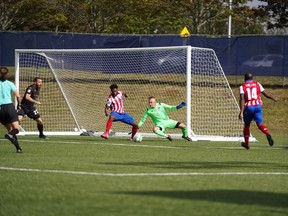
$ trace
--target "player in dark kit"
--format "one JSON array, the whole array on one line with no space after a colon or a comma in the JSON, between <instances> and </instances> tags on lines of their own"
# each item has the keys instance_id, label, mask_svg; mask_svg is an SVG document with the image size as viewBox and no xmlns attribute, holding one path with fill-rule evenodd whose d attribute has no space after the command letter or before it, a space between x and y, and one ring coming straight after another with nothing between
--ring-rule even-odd
<instances>
[{"instance_id":1,"label":"player in dark kit","mask_svg":"<svg viewBox=\"0 0 288 216\"><path fill-rule=\"evenodd\" d=\"M32 85L28 86L21 102L21 109L18 109L18 118L20 123L25 115L26 115L31 119L35 120L37 123L37 127L39 131L39 138L48 139L46 138L48 137L43 134L43 122L41 118L39 113L34 105L36 104L40 106L41 102L37 100L39 96L43 81L41 77L36 77L34 78L34 82Z\"/></svg>"}]
</instances>

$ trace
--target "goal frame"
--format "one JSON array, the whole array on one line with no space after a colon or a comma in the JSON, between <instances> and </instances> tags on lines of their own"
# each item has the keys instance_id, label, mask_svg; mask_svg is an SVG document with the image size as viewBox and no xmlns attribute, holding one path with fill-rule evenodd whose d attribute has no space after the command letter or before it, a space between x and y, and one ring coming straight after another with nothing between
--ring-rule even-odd
<instances>
[{"instance_id":1,"label":"goal frame","mask_svg":"<svg viewBox=\"0 0 288 216\"><path fill-rule=\"evenodd\" d=\"M193 141L228 141L243 142L245 138L241 137L212 136L196 135L193 131L191 124L191 115L194 115L191 112L191 105L194 101L191 101L191 57L192 49L206 49L213 52L216 57L216 54L214 50L207 48L203 48L188 46L181 46L184 51L186 48L186 80L187 78L186 87L186 100L187 104L186 109L186 124L188 133L192 140ZM56 52L62 53L75 52L75 49L15 49L15 83L18 90L19 88L20 76L19 53L37 53L41 55L41 53L45 53ZM72 132L59 132L57 131L45 132L45 134L50 135L79 135L87 130L81 128L77 121L68 101L67 100L64 92L59 84L59 81L55 75L52 67L50 65L50 68L57 82L66 103L70 110L75 122L77 126L78 131ZM92 52L109 52L113 51L130 52L132 49L136 51L146 51L158 48L156 47L148 47L144 48L126 48L104 49L77 49L77 52L83 52L87 53ZM20 135L37 135L39 131L29 132L22 128ZM170 46L168 47L157 47L163 50L167 49L168 50L179 49L180 46ZM218 63L223 73L223 75L227 83L229 82L226 77L219 61L217 57L216 58ZM154 137L158 137L154 134L146 133L140 133L144 136ZM121 133L117 133L117 136L128 136L127 133L123 133L119 132ZM238 104L236 99L230 87L229 88L233 96L233 99L237 105ZM177 134L173 134L175 138L181 138L181 135ZM96 136L100 135L104 132L95 132L94 135ZM257 141L254 137L250 136L250 141ZM238 110L240 110L239 107L238 105Z\"/></svg>"}]
</instances>

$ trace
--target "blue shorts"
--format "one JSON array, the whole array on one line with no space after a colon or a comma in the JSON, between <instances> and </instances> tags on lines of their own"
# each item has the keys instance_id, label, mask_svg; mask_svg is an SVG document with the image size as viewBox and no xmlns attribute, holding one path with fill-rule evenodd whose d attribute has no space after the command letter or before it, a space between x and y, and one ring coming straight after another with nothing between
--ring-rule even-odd
<instances>
[{"instance_id":1,"label":"blue shorts","mask_svg":"<svg viewBox=\"0 0 288 216\"><path fill-rule=\"evenodd\" d=\"M243 114L244 120L245 125L250 125L251 122L254 118L254 121L258 124L262 124L263 122L263 117L262 106L247 106L249 107L245 107L244 112L244 116Z\"/></svg>"},{"instance_id":2,"label":"blue shorts","mask_svg":"<svg viewBox=\"0 0 288 216\"><path fill-rule=\"evenodd\" d=\"M126 113L111 112L110 115L115 117L114 121L120 121L127 124L132 125L132 123L136 122L135 121L133 117Z\"/></svg>"}]
</instances>

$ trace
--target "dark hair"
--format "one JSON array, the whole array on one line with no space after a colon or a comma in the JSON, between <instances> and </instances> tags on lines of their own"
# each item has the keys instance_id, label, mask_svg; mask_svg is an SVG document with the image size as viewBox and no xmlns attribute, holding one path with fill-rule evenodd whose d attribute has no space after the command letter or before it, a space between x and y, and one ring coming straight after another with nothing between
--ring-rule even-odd
<instances>
[{"instance_id":1,"label":"dark hair","mask_svg":"<svg viewBox=\"0 0 288 216\"><path fill-rule=\"evenodd\" d=\"M244 77L246 82L247 79L248 80L253 80L253 76L252 73L248 72L246 73L245 73Z\"/></svg>"},{"instance_id":2,"label":"dark hair","mask_svg":"<svg viewBox=\"0 0 288 216\"><path fill-rule=\"evenodd\" d=\"M40 77L35 77L33 81L34 82L38 82L36 81L40 79L41 80L43 79Z\"/></svg>"},{"instance_id":3,"label":"dark hair","mask_svg":"<svg viewBox=\"0 0 288 216\"><path fill-rule=\"evenodd\" d=\"M149 96L148 99L149 100L154 98L155 100L155 97L153 96Z\"/></svg>"},{"instance_id":4,"label":"dark hair","mask_svg":"<svg viewBox=\"0 0 288 216\"><path fill-rule=\"evenodd\" d=\"M118 89L118 85L116 84L112 84L110 87L111 90L116 88L117 89Z\"/></svg>"},{"instance_id":5,"label":"dark hair","mask_svg":"<svg viewBox=\"0 0 288 216\"><path fill-rule=\"evenodd\" d=\"M5 81L6 79L6 75L7 75L9 71L7 67L0 67L0 79L1 81Z\"/></svg>"}]
</instances>

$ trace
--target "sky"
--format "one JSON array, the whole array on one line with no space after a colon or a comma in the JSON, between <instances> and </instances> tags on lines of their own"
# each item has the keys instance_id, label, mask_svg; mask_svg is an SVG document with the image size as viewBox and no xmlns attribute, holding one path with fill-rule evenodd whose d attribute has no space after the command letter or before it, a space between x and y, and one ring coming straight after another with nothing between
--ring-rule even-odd
<instances>
[{"instance_id":1,"label":"sky","mask_svg":"<svg viewBox=\"0 0 288 216\"><path fill-rule=\"evenodd\" d=\"M254 0L251 2L246 3L251 7L256 7L260 5L265 5L268 3L257 1L259 0Z\"/></svg>"}]
</instances>

